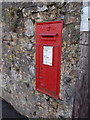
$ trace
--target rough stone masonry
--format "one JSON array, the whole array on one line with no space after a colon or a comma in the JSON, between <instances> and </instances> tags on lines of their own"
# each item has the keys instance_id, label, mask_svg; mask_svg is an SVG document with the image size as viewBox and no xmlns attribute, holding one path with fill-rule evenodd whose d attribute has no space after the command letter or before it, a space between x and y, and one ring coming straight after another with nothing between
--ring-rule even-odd
<instances>
[{"instance_id":1,"label":"rough stone masonry","mask_svg":"<svg viewBox=\"0 0 90 120\"><path fill-rule=\"evenodd\" d=\"M22 114L30 118L71 118L72 114L74 91L75 82L77 78L77 74L78 50L80 35L79 31L80 27L80 17L81 3L74 2L76 3L67 2L61 3L57 2L40 2L36 3L32 2L3 2L2 5L2 58L2 62L3 66L2 73L2 97L5 99L14 106L14 108ZM38 22L53 21L57 21L59 20L63 20L64 24L63 25L62 55L61 68L61 76L60 93L61 99L57 100L35 90L35 36L35 23Z\"/></svg>"}]
</instances>

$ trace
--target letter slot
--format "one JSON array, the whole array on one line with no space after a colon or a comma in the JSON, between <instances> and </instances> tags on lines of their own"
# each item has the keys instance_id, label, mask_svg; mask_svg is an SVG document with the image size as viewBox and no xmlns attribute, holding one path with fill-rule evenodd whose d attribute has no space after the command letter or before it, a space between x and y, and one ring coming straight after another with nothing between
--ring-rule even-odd
<instances>
[{"instance_id":1,"label":"letter slot","mask_svg":"<svg viewBox=\"0 0 90 120\"><path fill-rule=\"evenodd\" d=\"M42 40L56 40L56 38L58 34L57 33L55 34L39 34Z\"/></svg>"}]
</instances>

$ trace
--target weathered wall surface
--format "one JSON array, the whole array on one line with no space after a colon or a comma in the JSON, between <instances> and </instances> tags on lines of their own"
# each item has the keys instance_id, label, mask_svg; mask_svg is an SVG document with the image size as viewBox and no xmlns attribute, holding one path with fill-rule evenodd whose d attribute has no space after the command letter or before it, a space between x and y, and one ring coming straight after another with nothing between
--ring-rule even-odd
<instances>
[{"instance_id":1,"label":"weathered wall surface","mask_svg":"<svg viewBox=\"0 0 90 120\"><path fill-rule=\"evenodd\" d=\"M27 3L23 2L19 3L11 3L3 2L2 7L3 7L2 14L3 19L2 23L3 27L2 42L3 62L2 60L3 65L2 74L3 72L2 78L3 82L2 87L3 96L2 97L12 104L20 113L25 115L29 117L30 118L36 118L34 117L41 118L48 118L52 117L55 118L59 118L63 117L66 118L71 117L74 92L74 86L77 76L77 69L76 65L78 60L77 51L78 53L78 45L80 36L79 31L80 19L80 15L81 3L57 3L53 2L49 3ZM63 36L62 53L61 74L61 82L60 93L61 99L57 100L39 92L35 90L35 23L37 22L50 21L54 21L57 20L62 20L64 21L63 30Z\"/></svg>"}]
</instances>

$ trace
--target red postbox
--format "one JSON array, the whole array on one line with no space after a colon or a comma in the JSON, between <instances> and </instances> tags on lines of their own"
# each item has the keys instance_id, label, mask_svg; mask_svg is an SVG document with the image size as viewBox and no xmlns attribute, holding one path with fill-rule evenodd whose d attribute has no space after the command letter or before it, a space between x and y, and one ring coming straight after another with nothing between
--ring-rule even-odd
<instances>
[{"instance_id":1,"label":"red postbox","mask_svg":"<svg viewBox=\"0 0 90 120\"><path fill-rule=\"evenodd\" d=\"M61 61L61 57L62 35L62 23L64 22L60 21L55 21L51 22L48 22L36 23L36 90L37 90L50 96L58 99L59 98L60 82L60 74L61 64L60 66Z\"/></svg>"}]
</instances>

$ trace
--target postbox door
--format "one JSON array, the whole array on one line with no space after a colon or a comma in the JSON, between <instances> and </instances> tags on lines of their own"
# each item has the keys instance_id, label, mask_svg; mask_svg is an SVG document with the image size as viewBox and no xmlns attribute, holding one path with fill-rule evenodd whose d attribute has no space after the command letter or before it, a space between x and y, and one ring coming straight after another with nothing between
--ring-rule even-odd
<instances>
[{"instance_id":1,"label":"postbox door","mask_svg":"<svg viewBox=\"0 0 90 120\"><path fill-rule=\"evenodd\" d=\"M60 46L50 46L40 45L36 48L38 48L37 53L38 51L38 59L39 57L38 63L39 67L38 68L38 77L37 90L38 90L47 94L53 97L58 98L59 98L59 89L60 73L57 72L61 70L58 69L60 69L60 65L59 64L60 60L59 59L61 54L60 53L61 49L60 51Z\"/></svg>"},{"instance_id":2,"label":"postbox door","mask_svg":"<svg viewBox=\"0 0 90 120\"><path fill-rule=\"evenodd\" d=\"M62 23L64 22L60 21L53 21L51 22L47 22L37 23L36 26L36 90L37 90L48 95L58 99L59 97L60 87L59 89L60 83L60 73L61 67L60 69L61 65L60 66L61 58L61 54L62 38Z\"/></svg>"}]
</instances>

